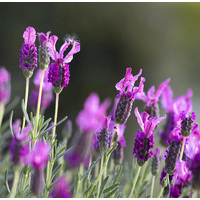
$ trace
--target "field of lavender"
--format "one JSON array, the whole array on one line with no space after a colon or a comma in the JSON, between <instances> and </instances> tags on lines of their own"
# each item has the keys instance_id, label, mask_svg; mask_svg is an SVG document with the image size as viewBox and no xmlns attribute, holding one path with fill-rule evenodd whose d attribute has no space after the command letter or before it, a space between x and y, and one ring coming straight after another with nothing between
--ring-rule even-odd
<instances>
[{"instance_id":1,"label":"field of lavender","mask_svg":"<svg viewBox=\"0 0 200 200\"><path fill-rule=\"evenodd\" d=\"M170 86L170 77L162 82L157 89L153 86L146 90L145 85L145 79L142 75L142 68L138 72L131 68L127 68L117 84L112 86L116 88L116 95L112 100L108 98L100 102L100 94L94 92L89 95L83 104L83 108L77 115L76 121L72 122L67 116L58 122L59 110L59 94L69 86L71 61L76 58L76 54L81 52L80 43L75 35L66 35L64 43L57 52L56 44L58 37L49 33L36 32L35 28L28 26L23 34L24 41L20 52L19 65L25 78L24 97L19 103L16 99L10 102L11 88L11 77L5 66L0 68L0 153L0 197L21 197L68 198L73 197L86 198L133 198L146 197L155 198L168 197L172 198L183 197L198 197L200 178L198 173L200 169L200 134L199 125L195 122L196 116L192 106L193 91L189 88L186 94L173 97L173 92ZM126 123L132 113L135 117L140 127L134 138L130 138L133 142L133 160L131 164L125 161L123 152L126 145L124 134L126 127ZM45 112L52 102L55 106L55 111L49 119L45 119ZM21 105L23 117L14 121L15 108ZM139 110L133 103L138 100L144 102L144 110ZM156 179L160 179L159 194L155 195L154 187ZM159 102L166 113L160 117ZM36 88L29 92L30 80ZM159 138L159 148L155 148L155 138ZM76 124L78 131L73 133L72 123ZM57 126L62 126L62 132L56 132ZM9 120L4 119L4 115L10 115ZM29 106L33 112L27 112ZM112 106L111 112L106 111ZM37 38L39 46L35 44ZM160 163L165 164L162 169ZM159 126L162 121L163 125Z\"/></svg>"}]
</instances>

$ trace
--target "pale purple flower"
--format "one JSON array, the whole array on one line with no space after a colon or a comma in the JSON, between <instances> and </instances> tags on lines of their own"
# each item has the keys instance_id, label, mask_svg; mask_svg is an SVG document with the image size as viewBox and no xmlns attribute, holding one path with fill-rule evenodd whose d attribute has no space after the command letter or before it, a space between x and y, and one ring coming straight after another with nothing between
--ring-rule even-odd
<instances>
[{"instance_id":1,"label":"pale purple flower","mask_svg":"<svg viewBox=\"0 0 200 200\"><path fill-rule=\"evenodd\" d=\"M72 196L70 192L70 188L69 184L66 179L65 177L59 177L54 186L52 191L50 195L51 198L72 198Z\"/></svg>"},{"instance_id":2,"label":"pale purple flower","mask_svg":"<svg viewBox=\"0 0 200 200\"><path fill-rule=\"evenodd\" d=\"M27 163L31 166L36 169L41 169L45 168L46 164L49 159L48 155L50 151L50 144L46 142L38 141L37 141L34 148L32 152L30 152L29 156L27 158Z\"/></svg>"},{"instance_id":3,"label":"pale purple flower","mask_svg":"<svg viewBox=\"0 0 200 200\"><path fill-rule=\"evenodd\" d=\"M84 103L84 109L80 111L76 120L76 123L80 130L81 130L86 133L89 133L99 131L96 129L100 129L102 120L104 115L106 115L106 111L110 105L110 100L106 99L103 103L100 104L100 100L98 94L96 93L91 93Z\"/></svg>"},{"instance_id":4,"label":"pale purple flower","mask_svg":"<svg viewBox=\"0 0 200 200\"><path fill-rule=\"evenodd\" d=\"M46 34L45 36L45 34L41 32L42 33L37 33L38 35L38 39L39 41L41 46L48 47L49 37L49 36L51 32L49 30Z\"/></svg>"},{"instance_id":5,"label":"pale purple flower","mask_svg":"<svg viewBox=\"0 0 200 200\"><path fill-rule=\"evenodd\" d=\"M27 143L28 139L29 141L29 137L28 133L32 130L32 125L29 125L26 127L21 131L20 124L21 126L21 120L17 119L13 125L13 129L14 135L11 141L9 149L11 154L11 160L14 164L25 163L26 161L26 156L28 155L29 151L29 146Z\"/></svg>"},{"instance_id":6,"label":"pale purple flower","mask_svg":"<svg viewBox=\"0 0 200 200\"><path fill-rule=\"evenodd\" d=\"M9 72L3 67L1 67L0 70L0 104L4 104L4 105L8 103L10 99L11 87L10 80L11 82L11 76Z\"/></svg>"},{"instance_id":7,"label":"pale purple flower","mask_svg":"<svg viewBox=\"0 0 200 200\"><path fill-rule=\"evenodd\" d=\"M140 99L144 101L147 105L149 107L153 104L157 103L159 101L159 97L160 97L163 91L169 82L170 80L170 78L167 79L167 80L162 83L161 83L156 92L155 91L155 86L152 86L148 91L146 96L145 92L140 93L136 94L136 99Z\"/></svg>"}]
</instances>

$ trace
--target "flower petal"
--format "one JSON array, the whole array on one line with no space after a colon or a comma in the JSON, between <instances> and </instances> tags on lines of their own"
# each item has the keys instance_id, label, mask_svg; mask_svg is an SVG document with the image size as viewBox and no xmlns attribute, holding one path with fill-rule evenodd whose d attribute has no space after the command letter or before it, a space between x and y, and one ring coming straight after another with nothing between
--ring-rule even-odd
<instances>
[{"instance_id":1,"label":"flower petal","mask_svg":"<svg viewBox=\"0 0 200 200\"><path fill-rule=\"evenodd\" d=\"M74 54L80 51L80 43L75 41L72 48L65 58L64 59L65 64L66 63L70 63L71 62L73 58L73 54Z\"/></svg>"},{"instance_id":2,"label":"flower petal","mask_svg":"<svg viewBox=\"0 0 200 200\"><path fill-rule=\"evenodd\" d=\"M26 30L23 35L24 41L24 42L30 46L33 45L36 39L36 32L34 28L29 26L29 27L26 28Z\"/></svg>"}]
</instances>

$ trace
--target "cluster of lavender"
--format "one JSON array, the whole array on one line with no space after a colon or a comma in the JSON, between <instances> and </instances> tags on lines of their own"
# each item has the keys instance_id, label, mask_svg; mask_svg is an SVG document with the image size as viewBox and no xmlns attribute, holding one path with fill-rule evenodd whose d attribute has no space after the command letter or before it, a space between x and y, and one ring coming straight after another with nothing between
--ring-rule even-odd
<instances>
[{"instance_id":1,"label":"cluster of lavender","mask_svg":"<svg viewBox=\"0 0 200 200\"><path fill-rule=\"evenodd\" d=\"M57 198L80 197L141 197L153 197L155 179L158 175L160 166L160 154L163 149L164 168L161 172L159 197L197 197L200 184L200 177L198 173L200 169L200 131L197 123L194 123L196 117L192 109L192 89L188 90L187 94L173 99L173 93L169 85L170 78L163 82L156 91L153 85L145 95L144 88L145 77L141 77L142 69L133 77L131 68L127 68L125 77L116 84L116 88L119 92L114 101L113 107L108 116L107 111L111 105L111 99L106 99L101 103L98 94L94 92L89 95L76 119L77 130L76 134L72 134L72 122L67 120L62 130L63 139L60 143L57 138L56 127L68 118L66 117L57 123L59 96L62 91L69 83L70 77L69 64L72 60L74 55L80 51L80 43L71 37L67 37L59 52L57 52L55 47L58 37L54 35L50 36L51 32L43 33L38 33L39 46L38 51L35 45L36 37L36 30L29 26L23 34L24 41L20 54L20 66L26 79L25 98L22 102L22 108L24 113L23 120L17 119L12 123L12 113L10 119L10 130L7 130L6 122L2 124L6 106L10 99L10 75L4 67L0 68L0 136L3 141L11 136L9 144L9 155L1 156L1 163L3 167L0 173L6 173L5 185L8 197L48 197ZM145 104L143 112L139 112L138 106L133 110L141 130L137 131L133 145L133 163L127 168L123 160L126 143L124 136L127 121L130 115L135 100L142 100ZM44 120L44 113L54 99L55 91L55 105L54 122L50 119ZM40 69L36 72L33 82L36 88L31 92L29 102L29 81L38 65ZM163 117L159 116L159 99L166 113ZM160 143L164 148L154 148L156 137L160 138ZM163 130L156 131L161 122L164 122ZM64 51L71 46L71 50L64 57ZM27 109L28 104L32 111L29 116ZM151 193L147 196L147 189L151 186ZM140 81L137 87L135 83L140 77ZM122 173L123 165L128 169ZM3 168L10 168L10 173ZM123 188L119 181L124 181ZM73 140L68 140L74 135Z\"/></svg>"}]
</instances>

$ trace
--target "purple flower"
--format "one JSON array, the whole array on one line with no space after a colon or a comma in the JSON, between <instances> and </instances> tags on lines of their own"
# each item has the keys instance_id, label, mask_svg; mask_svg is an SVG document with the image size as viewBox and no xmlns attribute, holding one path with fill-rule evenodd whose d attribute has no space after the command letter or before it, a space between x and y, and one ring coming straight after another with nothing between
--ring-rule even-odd
<instances>
[{"instance_id":1,"label":"purple flower","mask_svg":"<svg viewBox=\"0 0 200 200\"><path fill-rule=\"evenodd\" d=\"M147 95L143 92L142 93L138 93L136 96L136 99L140 99L144 101L148 107L152 106L152 104L154 104L158 102L159 101L159 97L160 97L163 91L169 82L170 80L170 78L167 79L167 80L162 83L161 83L156 92L155 91L155 86L153 86L148 90Z\"/></svg>"},{"instance_id":2,"label":"purple flower","mask_svg":"<svg viewBox=\"0 0 200 200\"><path fill-rule=\"evenodd\" d=\"M49 36L51 32L49 30L46 34L45 36L45 34L41 32L42 33L37 33L38 35L38 39L39 41L41 46L48 47L49 37Z\"/></svg>"},{"instance_id":3,"label":"purple flower","mask_svg":"<svg viewBox=\"0 0 200 200\"><path fill-rule=\"evenodd\" d=\"M11 76L9 72L3 67L1 67L0 70L0 104L4 104L4 105L8 103L10 99L11 88L10 79L11 81Z\"/></svg>"},{"instance_id":4,"label":"purple flower","mask_svg":"<svg viewBox=\"0 0 200 200\"><path fill-rule=\"evenodd\" d=\"M32 130L32 126L30 125L29 125L22 130L22 133L21 130L20 126L21 124L21 119L20 121L19 119L14 122L16 123L13 123L13 128L14 136L11 141L9 149L11 154L11 161L15 164L25 163L26 157L28 155L29 151L29 146L27 143L27 142L29 138L28 133Z\"/></svg>"},{"instance_id":5,"label":"purple flower","mask_svg":"<svg viewBox=\"0 0 200 200\"><path fill-rule=\"evenodd\" d=\"M22 46L20 54L20 69L21 67L23 71L25 76L28 78L32 76L33 71L37 66L37 49L34 43L35 43L36 37L36 33L35 29L29 26L29 27L26 28L26 30L23 35L24 40L24 44Z\"/></svg>"},{"instance_id":6,"label":"purple flower","mask_svg":"<svg viewBox=\"0 0 200 200\"><path fill-rule=\"evenodd\" d=\"M139 87L134 87L135 82L141 74L142 73L142 69L140 69L140 73L135 76L134 77L131 73L132 68L127 68L125 77L118 83L116 85L116 89L119 90L119 94L118 95L120 98L118 102L115 110L114 119L115 122L120 125L125 124L130 115L132 109L132 105L136 95L137 94L142 92L144 87L143 83L145 80L145 78L141 77L141 81L140 82Z\"/></svg>"},{"instance_id":7,"label":"purple flower","mask_svg":"<svg viewBox=\"0 0 200 200\"><path fill-rule=\"evenodd\" d=\"M65 41L65 42L61 47L59 53L56 50L55 46L58 39L58 37L54 35L50 37L49 42L49 53L53 61L50 66L49 69L48 81L51 82L54 87L55 92L61 93L63 87L66 87L69 83L70 72L69 71L69 67L68 63L70 63L71 62L73 58L73 54L74 54L80 51L80 43L79 43L75 41L71 42L72 41ZM72 44L73 45L71 50L69 52L64 58L63 55L63 54L70 44Z\"/></svg>"},{"instance_id":8,"label":"purple flower","mask_svg":"<svg viewBox=\"0 0 200 200\"><path fill-rule=\"evenodd\" d=\"M181 194L181 193L177 185L171 184L169 197L172 198L178 198Z\"/></svg>"},{"instance_id":9,"label":"purple flower","mask_svg":"<svg viewBox=\"0 0 200 200\"><path fill-rule=\"evenodd\" d=\"M152 150L155 142L154 139L153 132L156 127L161 121L165 119L166 116L159 118L154 117L150 117L150 116L148 113L144 112L140 114L137 107L135 109L135 114L137 118L137 120L142 130L142 132L138 130L136 135L135 142L133 150L133 156L135 153L135 158L137 157L138 164L141 166L147 161L150 156L151 158L153 154Z\"/></svg>"},{"instance_id":10,"label":"purple flower","mask_svg":"<svg viewBox=\"0 0 200 200\"><path fill-rule=\"evenodd\" d=\"M37 141L34 148L32 152L31 151L27 159L27 163L31 166L36 169L43 169L46 165L47 162L49 158L48 159L48 155L50 151L50 147L49 143L44 142L40 141Z\"/></svg>"},{"instance_id":11,"label":"purple flower","mask_svg":"<svg viewBox=\"0 0 200 200\"><path fill-rule=\"evenodd\" d=\"M159 157L160 155L160 148L155 148L153 156L154 155L155 157Z\"/></svg>"},{"instance_id":12,"label":"purple flower","mask_svg":"<svg viewBox=\"0 0 200 200\"><path fill-rule=\"evenodd\" d=\"M50 195L51 198L72 198L72 196L69 190L70 190L69 184L64 177L60 177L56 182Z\"/></svg>"},{"instance_id":13,"label":"purple flower","mask_svg":"<svg viewBox=\"0 0 200 200\"><path fill-rule=\"evenodd\" d=\"M76 123L80 130L81 130L86 133L97 132L99 132L100 131L101 127L101 123L104 115L106 115L106 111L110 105L110 101L107 99L102 103L100 105L100 100L98 94L96 93L91 93L84 103L84 109L80 111L76 120ZM98 130L99 128L99 131Z\"/></svg>"}]
</instances>

